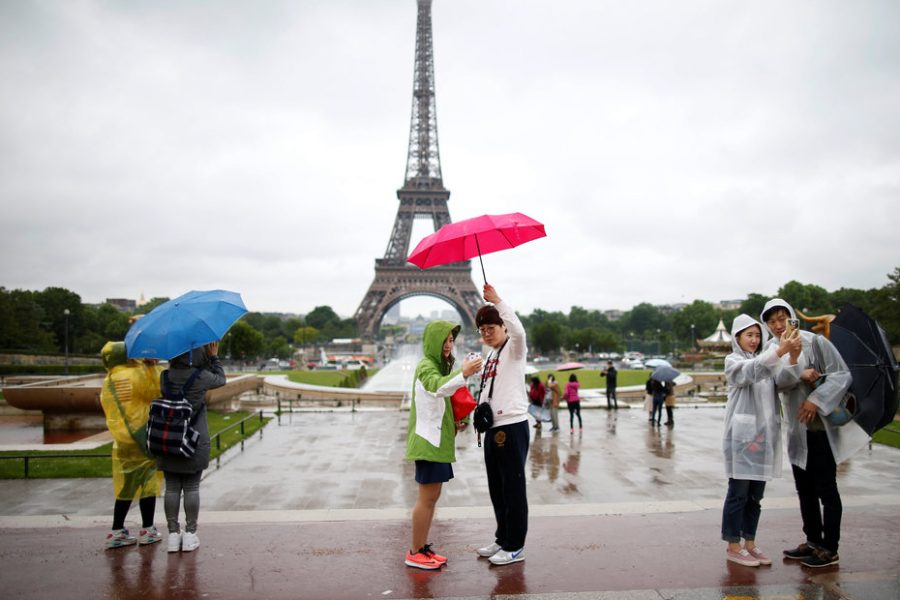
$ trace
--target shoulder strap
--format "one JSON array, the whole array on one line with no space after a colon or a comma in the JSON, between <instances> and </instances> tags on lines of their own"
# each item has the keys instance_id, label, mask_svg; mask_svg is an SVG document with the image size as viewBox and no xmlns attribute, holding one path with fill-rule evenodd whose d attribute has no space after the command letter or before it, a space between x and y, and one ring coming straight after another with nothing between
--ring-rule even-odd
<instances>
[{"instance_id":1,"label":"shoulder strap","mask_svg":"<svg viewBox=\"0 0 900 600\"><path fill-rule=\"evenodd\" d=\"M170 387L168 376L168 370L162 371L161 380L161 387L164 397L168 399L175 399ZM201 370L195 367L194 371L182 387L181 392L181 396L184 397L185 393L192 385L199 375Z\"/></svg>"},{"instance_id":2,"label":"shoulder strap","mask_svg":"<svg viewBox=\"0 0 900 600\"><path fill-rule=\"evenodd\" d=\"M114 384L111 378L108 381L108 386L123 421L130 435L139 448L146 454L146 450L145 443L137 436L135 431L131 426L122 404L119 398Z\"/></svg>"},{"instance_id":3,"label":"shoulder strap","mask_svg":"<svg viewBox=\"0 0 900 600\"><path fill-rule=\"evenodd\" d=\"M496 377L496 368L495 366L491 380L487 403L491 401L493 394L494 381ZM481 398L481 395L484 389L485 380L487 369L482 372L481 384L479 390L479 403ZM499 357L509 340L508 336L497 352L497 356L495 360L499 362ZM490 360L493 355L493 350L487 359Z\"/></svg>"}]
</instances>

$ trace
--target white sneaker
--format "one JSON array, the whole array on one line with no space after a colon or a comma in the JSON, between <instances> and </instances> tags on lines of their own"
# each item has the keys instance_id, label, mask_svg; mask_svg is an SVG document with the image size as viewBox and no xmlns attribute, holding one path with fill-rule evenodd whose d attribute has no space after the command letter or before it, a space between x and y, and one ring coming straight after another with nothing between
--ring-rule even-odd
<instances>
[{"instance_id":1,"label":"white sneaker","mask_svg":"<svg viewBox=\"0 0 900 600\"><path fill-rule=\"evenodd\" d=\"M492 543L492 544L478 549L477 552L481 557L490 557L497 553L501 549L500 545L496 543Z\"/></svg>"},{"instance_id":2,"label":"white sneaker","mask_svg":"<svg viewBox=\"0 0 900 600\"><path fill-rule=\"evenodd\" d=\"M490 562L495 565L504 565L525 560L524 547L514 551L510 551L500 550L489 558Z\"/></svg>"},{"instance_id":3,"label":"white sneaker","mask_svg":"<svg viewBox=\"0 0 900 600\"><path fill-rule=\"evenodd\" d=\"M181 550L182 540L182 534L179 532L173 532L168 534L168 547L167 549L169 553L179 552Z\"/></svg>"},{"instance_id":4,"label":"white sneaker","mask_svg":"<svg viewBox=\"0 0 900 600\"><path fill-rule=\"evenodd\" d=\"M183 534L182 547L182 552L190 552L195 550L200 546L199 538L196 533L189 532L185 531Z\"/></svg>"}]
</instances>

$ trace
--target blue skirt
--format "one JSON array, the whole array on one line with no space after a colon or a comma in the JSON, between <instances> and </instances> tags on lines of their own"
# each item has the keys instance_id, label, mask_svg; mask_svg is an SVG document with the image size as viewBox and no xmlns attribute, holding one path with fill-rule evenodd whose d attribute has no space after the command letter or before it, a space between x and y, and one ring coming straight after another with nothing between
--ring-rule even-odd
<instances>
[{"instance_id":1,"label":"blue skirt","mask_svg":"<svg viewBox=\"0 0 900 600\"><path fill-rule=\"evenodd\" d=\"M422 460L415 460L415 481L420 484L443 483L448 481L454 477L451 463L441 463Z\"/></svg>"}]
</instances>

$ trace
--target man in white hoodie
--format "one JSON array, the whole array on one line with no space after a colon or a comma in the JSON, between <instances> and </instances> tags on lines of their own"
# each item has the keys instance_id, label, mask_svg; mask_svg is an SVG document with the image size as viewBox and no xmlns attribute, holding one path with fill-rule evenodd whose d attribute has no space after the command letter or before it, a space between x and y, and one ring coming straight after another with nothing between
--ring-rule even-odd
<instances>
[{"instance_id":1,"label":"man in white hoodie","mask_svg":"<svg viewBox=\"0 0 900 600\"><path fill-rule=\"evenodd\" d=\"M837 564L842 512L842 504L836 481L836 466L867 444L870 437L853 421L840 427L831 425L826 417L834 411L852 383L849 369L834 346L826 338L807 331L801 331L802 351L797 364L789 365L783 356L775 372L775 381L781 395L786 433L788 454L800 503L801 514L806 542L783 552L786 558L800 561L804 566L817 568ZM788 330L790 321L796 319L794 309L780 297L768 300L760 316L773 336L767 346L777 345Z\"/></svg>"},{"instance_id":2,"label":"man in white hoodie","mask_svg":"<svg viewBox=\"0 0 900 600\"><path fill-rule=\"evenodd\" d=\"M481 380L481 402L489 402L493 415L493 424L485 434L484 455L489 491L497 525L494 543L477 550L478 554L496 565L504 565L525 560L524 546L528 523L525 466L530 438L530 429L528 425L528 399L525 387L525 363L527 352L525 329L512 308L501 300L493 286L485 283L483 295L488 304L479 309L476 315L476 323L484 344L493 348L484 365Z\"/></svg>"}]
</instances>

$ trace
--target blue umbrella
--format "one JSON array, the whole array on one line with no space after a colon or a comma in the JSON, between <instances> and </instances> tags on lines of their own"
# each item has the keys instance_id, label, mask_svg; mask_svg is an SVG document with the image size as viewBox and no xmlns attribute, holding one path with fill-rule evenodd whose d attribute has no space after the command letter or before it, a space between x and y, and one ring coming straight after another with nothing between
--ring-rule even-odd
<instances>
[{"instance_id":1,"label":"blue umbrella","mask_svg":"<svg viewBox=\"0 0 900 600\"><path fill-rule=\"evenodd\" d=\"M680 372L671 366L661 365L654 370L650 377L655 380L662 382L669 381L674 381L674 379L680 375Z\"/></svg>"},{"instance_id":2,"label":"blue umbrella","mask_svg":"<svg viewBox=\"0 0 900 600\"><path fill-rule=\"evenodd\" d=\"M167 360L211 342L220 340L228 330L247 310L239 294L224 290L192 291L159 306L133 324L125 337L128 358L151 358Z\"/></svg>"}]
</instances>

